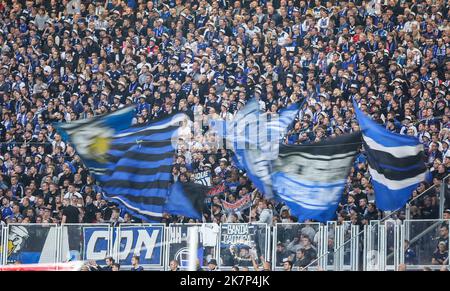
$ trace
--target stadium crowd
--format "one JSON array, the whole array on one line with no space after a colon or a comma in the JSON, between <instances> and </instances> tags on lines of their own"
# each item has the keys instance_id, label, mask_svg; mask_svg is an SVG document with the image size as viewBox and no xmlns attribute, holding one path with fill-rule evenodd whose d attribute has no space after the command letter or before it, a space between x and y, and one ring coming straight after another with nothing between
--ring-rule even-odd
<instances>
[{"instance_id":1,"label":"stadium crowd","mask_svg":"<svg viewBox=\"0 0 450 291\"><path fill-rule=\"evenodd\" d=\"M1 220L5 223L81 222L86 223L127 223L140 221L103 198L101 188L90 175L72 146L61 139L52 123L74 121L110 112L135 103L137 114L134 123L144 123L179 111L191 116L194 122L187 130L174 159L174 179L189 180L196 172L210 172L210 185L224 189L205 206L203 222L296 222L287 207L276 201L263 199L243 172L233 166L231 152L216 146L218 140L198 121L213 118L229 120L252 98L258 99L261 110L273 114L292 103L305 103L283 142L291 144L307 143L359 130L351 103L354 98L364 111L390 131L418 137L425 147L426 161L432 177L416 189L411 197L416 197L432 185L436 187L412 203L412 218L439 218L437 190L450 169L449 135L450 67L450 46L449 3L443 0L369 1L272 0L246 1L174 0L153 1L133 0L50 0L2 0L0 4L0 141L0 186ZM354 163L337 215L337 222L348 221L361 225L384 216L376 207L365 156L362 151ZM222 201L233 202L252 193L253 206L247 211L225 214ZM188 218L165 214L162 222L193 222ZM314 238L302 235L300 239L309 244ZM295 248L301 258L305 248ZM404 211L393 218L404 219Z\"/></svg>"}]
</instances>

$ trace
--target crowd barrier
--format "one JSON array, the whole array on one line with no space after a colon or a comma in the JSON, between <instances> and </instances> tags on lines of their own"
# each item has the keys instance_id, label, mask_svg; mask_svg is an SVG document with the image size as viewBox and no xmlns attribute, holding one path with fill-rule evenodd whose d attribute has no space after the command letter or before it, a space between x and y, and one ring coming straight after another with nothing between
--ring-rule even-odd
<instances>
[{"instance_id":1,"label":"crowd barrier","mask_svg":"<svg viewBox=\"0 0 450 291\"><path fill-rule=\"evenodd\" d=\"M447 252L449 248L448 233L449 220L405 220L401 222L388 220L384 221L371 221L369 225L361 226L346 222L339 225L335 221L324 224L316 223L300 223L280 224L270 227L265 224L250 224L244 223L226 224L171 224L167 226L163 224L123 224L117 227L112 227L107 224L12 224L0 227L0 261L2 265L19 262L23 264L52 263L56 264L72 261L94 261L103 266L105 257L110 256L120 263L122 270L130 268L132 255L138 255L142 266L148 270L168 270L170 261L177 260L182 271L188 268L188 242L192 227L197 227L198 263L204 268L212 258L217 261L220 270L229 270L232 266L247 267L252 270L253 260L260 264L265 260L272 262L272 270L283 270L283 259L289 257L294 263L294 270L329 270L340 271L375 270L379 271L396 270L400 264L405 264L411 270L424 268L439 269L442 265L433 264L433 257L437 257L439 243L444 241Z\"/></svg>"}]
</instances>

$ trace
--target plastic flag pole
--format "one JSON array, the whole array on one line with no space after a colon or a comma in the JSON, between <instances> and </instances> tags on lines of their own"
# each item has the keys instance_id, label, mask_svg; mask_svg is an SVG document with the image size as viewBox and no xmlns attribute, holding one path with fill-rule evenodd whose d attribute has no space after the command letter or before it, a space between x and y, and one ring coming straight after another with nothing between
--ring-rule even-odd
<instances>
[{"instance_id":1,"label":"plastic flag pole","mask_svg":"<svg viewBox=\"0 0 450 291\"><path fill-rule=\"evenodd\" d=\"M197 267L197 263L198 237L198 226L188 227L188 270L191 271L196 271Z\"/></svg>"}]
</instances>

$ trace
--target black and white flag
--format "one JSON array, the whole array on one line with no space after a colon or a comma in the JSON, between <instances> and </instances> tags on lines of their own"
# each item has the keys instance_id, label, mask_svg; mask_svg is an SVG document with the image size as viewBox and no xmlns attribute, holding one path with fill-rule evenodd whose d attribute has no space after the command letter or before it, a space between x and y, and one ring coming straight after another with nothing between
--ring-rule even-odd
<instances>
[{"instance_id":1,"label":"black and white flag","mask_svg":"<svg viewBox=\"0 0 450 291\"><path fill-rule=\"evenodd\" d=\"M276 198L283 200L288 205L291 210L292 214L298 216L300 221L307 219L312 219L320 221L327 221L333 219L345 185L349 172L361 143L361 133L350 134L328 139L320 142L303 145L280 145L279 157L274 163L273 167L272 182Z\"/></svg>"}]
</instances>

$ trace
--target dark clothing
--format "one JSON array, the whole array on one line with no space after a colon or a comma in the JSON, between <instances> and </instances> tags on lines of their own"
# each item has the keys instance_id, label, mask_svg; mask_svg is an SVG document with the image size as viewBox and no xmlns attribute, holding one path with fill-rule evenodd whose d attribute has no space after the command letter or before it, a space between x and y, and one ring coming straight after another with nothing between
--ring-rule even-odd
<instances>
[{"instance_id":1,"label":"dark clothing","mask_svg":"<svg viewBox=\"0 0 450 291\"><path fill-rule=\"evenodd\" d=\"M75 207L71 205L69 205L63 209L63 215L66 216L66 220L65 223L79 223L79 214L80 214L79 210Z\"/></svg>"},{"instance_id":2,"label":"dark clothing","mask_svg":"<svg viewBox=\"0 0 450 291\"><path fill-rule=\"evenodd\" d=\"M138 268L133 267L129 270L131 271L144 271L144 268L141 266L137 267Z\"/></svg>"},{"instance_id":3,"label":"dark clothing","mask_svg":"<svg viewBox=\"0 0 450 291\"><path fill-rule=\"evenodd\" d=\"M86 205L85 209L85 213L83 218L83 222L88 223L92 223L95 219L95 214L98 209L97 208L93 203Z\"/></svg>"},{"instance_id":4,"label":"dark clothing","mask_svg":"<svg viewBox=\"0 0 450 291\"><path fill-rule=\"evenodd\" d=\"M314 248L308 248L310 249L305 249L305 258L306 258L311 261L313 261L315 258L316 260L317 254L316 250L312 249Z\"/></svg>"},{"instance_id":5,"label":"dark clothing","mask_svg":"<svg viewBox=\"0 0 450 291\"><path fill-rule=\"evenodd\" d=\"M440 251L436 251L433 255L433 259L434 259L442 265L444 261L448 258L448 251L446 251L442 253Z\"/></svg>"},{"instance_id":6,"label":"dark clothing","mask_svg":"<svg viewBox=\"0 0 450 291\"><path fill-rule=\"evenodd\" d=\"M416 254L413 249L409 248L405 251L404 257L404 261L406 265L413 265L417 264L417 261Z\"/></svg>"},{"instance_id":7,"label":"dark clothing","mask_svg":"<svg viewBox=\"0 0 450 291\"><path fill-rule=\"evenodd\" d=\"M283 264L283 259L287 258L290 254L290 252L286 250L284 250L280 252L278 250L276 253L276 266L282 266Z\"/></svg>"},{"instance_id":8,"label":"dark clothing","mask_svg":"<svg viewBox=\"0 0 450 291\"><path fill-rule=\"evenodd\" d=\"M294 264L295 267L304 267L308 265L311 261L308 258L304 257L300 259L297 259Z\"/></svg>"},{"instance_id":9,"label":"dark clothing","mask_svg":"<svg viewBox=\"0 0 450 291\"><path fill-rule=\"evenodd\" d=\"M98 271L112 271L112 266L108 266L102 267L98 266Z\"/></svg>"}]
</instances>

